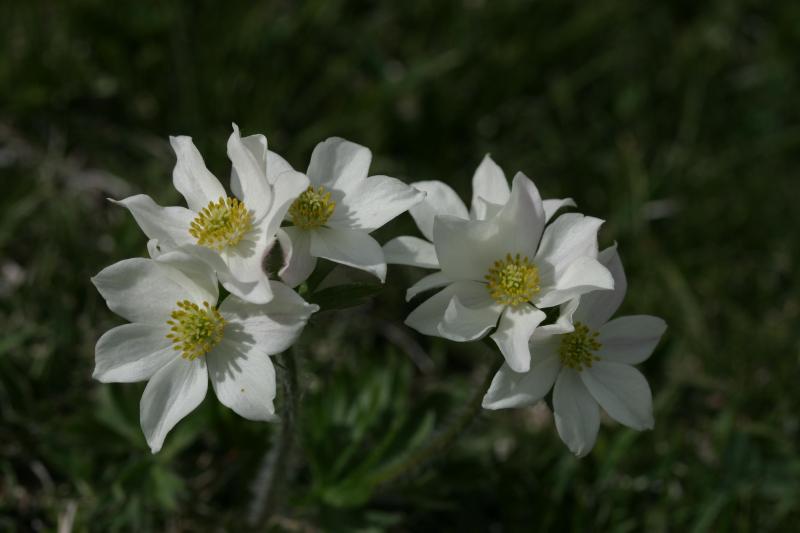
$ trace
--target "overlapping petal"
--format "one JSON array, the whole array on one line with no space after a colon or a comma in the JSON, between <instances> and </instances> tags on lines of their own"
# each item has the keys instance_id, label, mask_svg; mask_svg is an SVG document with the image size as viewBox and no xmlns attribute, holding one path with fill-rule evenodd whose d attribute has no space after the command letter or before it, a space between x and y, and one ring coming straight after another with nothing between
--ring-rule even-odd
<instances>
[{"instance_id":1,"label":"overlapping petal","mask_svg":"<svg viewBox=\"0 0 800 533\"><path fill-rule=\"evenodd\" d=\"M613 279L609 271L595 259L584 255L574 260L564 269L553 276L552 271L544 268L540 269L540 274L542 281L541 291L533 299L533 303L540 308L552 307L595 290L608 290L613 289Z\"/></svg>"},{"instance_id":2,"label":"overlapping petal","mask_svg":"<svg viewBox=\"0 0 800 533\"><path fill-rule=\"evenodd\" d=\"M435 248L433 244L420 238L411 236L401 236L390 240L383 247L385 261L389 264L401 264L426 268L439 268L439 263L437 257Z\"/></svg>"},{"instance_id":3,"label":"overlapping petal","mask_svg":"<svg viewBox=\"0 0 800 533\"><path fill-rule=\"evenodd\" d=\"M214 390L219 401L241 416L250 420L263 421L273 421L277 419L273 402L276 395L276 378L274 366L269 356L260 346L223 341L207 358L209 376Z\"/></svg>"},{"instance_id":4,"label":"overlapping petal","mask_svg":"<svg viewBox=\"0 0 800 533\"><path fill-rule=\"evenodd\" d=\"M266 161L267 143L266 137L262 136L249 137L247 143L241 138L238 126L233 123L233 132L230 136L227 143L227 153L232 163L231 190L253 212L255 220L258 221L265 215L272 205L273 197L272 189L267 179Z\"/></svg>"},{"instance_id":5,"label":"overlapping petal","mask_svg":"<svg viewBox=\"0 0 800 533\"><path fill-rule=\"evenodd\" d=\"M201 358L191 361L177 357L157 371L147 383L140 402L140 424L153 454L160 450L167 434L178 422L197 407L205 397L208 385L208 374L205 360Z\"/></svg>"},{"instance_id":6,"label":"overlapping petal","mask_svg":"<svg viewBox=\"0 0 800 533\"><path fill-rule=\"evenodd\" d=\"M423 292L448 285L453 282L448 277L441 272L435 272L424 277L406 290L406 301L409 301L417 295Z\"/></svg>"},{"instance_id":7,"label":"overlapping petal","mask_svg":"<svg viewBox=\"0 0 800 533\"><path fill-rule=\"evenodd\" d=\"M624 270L618 253L616 244L601 251L597 257L598 261L608 269L612 276L614 283L614 290L599 290L581 296L579 306L575 314L574 320L581 322L595 330L607 322L616 312L624 299L627 288L627 282Z\"/></svg>"},{"instance_id":8,"label":"overlapping petal","mask_svg":"<svg viewBox=\"0 0 800 533\"><path fill-rule=\"evenodd\" d=\"M329 260L369 272L378 277L381 282L385 282L386 272L386 265L381 246L365 231L322 227L310 232L310 251L311 255Z\"/></svg>"},{"instance_id":9,"label":"overlapping petal","mask_svg":"<svg viewBox=\"0 0 800 533\"><path fill-rule=\"evenodd\" d=\"M537 264L546 264L555 270L556 274L568 267L573 261L581 257L587 257L596 258L598 254L597 241L597 234L603 221L594 217L585 216L577 213L567 213L560 216L546 228L542 237L536 257Z\"/></svg>"},{"instance_id":10,"label":"overlapping petal","mask_svg":"<svg viewBox=\"0 0 800 533\"><path fill-rule=\"evenodd\" d=\"M196 215L188 209L176 206L164 207L157 204L147 195L139 194L118 201L112 200L111 201L128 209L141 229L149 239L155 239L161 244L170 247L177 247L195 244L195 239L188 233L192 221Z\"/></svg>"},{"instance_id":11,"label":"overlapping petal","mask_svg":"<svg viewBox=\"0 0 800 533\"><path fill-rule=\"evenodd\" d=\"M504 205L508 202L510 195L510 189L503 171L493 160L488 153L480 163L473 176L472 183L472 198L471 202L472 208L472 217L476 219L486 219L489 214L486 210L486 204Z\"/></svg>"},{"instance_id":12,"label":"overlapping petal","mask_svg":"<svg viewBox=\"0 0 800 533\"><path fill-rule=\"evenodd\" d=\"M635 315L620 317L609 322L600 327L598 340L602 345L596 354L603 359L617 363L636 364L643 362L651 355L667 327L665 322L657 317L645 315Z\"/></svg>"},{"instance_id":13,"label":"overlapping petal","mask_svg":"<svg viewBox=\"0 0 800 533\"><path fill-rule=\"evenodd\" d=\"M652 429L654 425L652 407L652 394L646 379L639 371L630 365L606 361L597 361L589 368L580 373L581 380L591 394L609 415L619 422L636 430Z\"/></svg>"},{"instance_id":14,"label":"overlapping petal","mask_svg":"<svg viewBox=\"0 0 800 533\"><path fill-rule=\"evenodd\" d=\"M484 288L477 284L470 284L472 290L468 297L475 300L472 305L465 305L461 299L464 293L456 293L450 301L437 328L440 335L445 338L459 342L471 341L483 337L491 328L495 327L502 311L502 307L493 302Z\"/></svg>"},{"instance_id":15,"label":"overlapping petal","mask_svg":"<svg viewBox=\"0 0 800 533\"><path fill-rule=\"evenodd\" d=\"M250 303L231 295L223 301L219 308L221 314L226 319L225 340L239 345L256 346L266 354L275 354L285 351L294 343L311 315L320 308L316 305L308 303L283 283L271 281L271 287L274 297L270 302L264 305Z\"/></svg>"},{"instance_id":16,"label":"overlapping petal","mask_svg":"<svg viewBox=\"0 0 800 533\"><path fill-rule=\"evenodd\" d=\"M162 367L180 355L174 348L171 340L167 338L169 326L165 323L160 325L140 324L126 324L113 328L101 336L96 345L95 354L95 367L92 377L102 382L136 382L146 380Z\"/></svg>"},{"instance_id":17,"label":"overlapping petal","mask_svg":"<svg viewBox=\"0 0 800 533\"><path fill-rule=\"evenodd\" d=\"M273 187L273 201L270 210L265 219L265 232L268 238L274 237L280 228L280 226L293 202L309 185L308 177L301 173L291 170L282 173L274 178Z\"/></svg>"},{"instance_id":18,"label":"overlapping petal","mask_svg":"<svg viewBox=\"0 0 800 533\"><path fill-rule=\"evenodd\" d=\"M475 290L475 283L468 281L461 281L452 283L423 302L410 313L405 320L405 324L423 334L433 336L440 336L438 329L439 325L444 318L444 314L450 302L454 295L460 294L463 300L471 301L467 295L472 294Z\"/></svg>"},{"instance_id":19,"label":"overlapping petal","mask_svg":"<svg viewBox=\"0 0 800 533\"><path fill-rule=\"evenodd\" d=\"M199 212L211 202L228 196L223 186L215 176L207 169L202 156L195 146L191 138L186 136L170 137L170 143L177 157L177 161L173 173L173 183L175 187L185 198L188 206L192 211Z\"/></svg>"},{"instance_id":20,"label":"overlapping petal","mask_svg":"<svg viewBox=\"0 0 800 533\"><path fill-rule=\"evenodd\" d=\"M503 365L494 377L490 386L482 401L482 406L487 409L497 409L514 408L530 406L541 400L550 390L553 386L561 368L561 364L556 354L550 354L549 356L533 361L530 371L522 373L513 371L507 363Z\"/></svg>"},{"instance_id":21,"label":"overlapping petal","mask_svg":"<svg viewBox=\"0 0 800 533\"><path fill-rule=\"evenodd\" d=\"M439 263L444 273L453 280L464 280L485 281L485 277L494 262L504 257L509 252L504 242L500 227L495 220L485 221L467 220L445 215L436 217L434 225L434 246Z\"/></svg>"},{"instance_id":22,"label":"overlapping petal","mask_svg":"<svg viewBox=\"0 0 800 533\"><path fill-rule=\"evenodd\" d=\"M323 186L327 189L348 193L354 189L367 178L368 172L372 157L371 151L365 147L338 137L331 137L320 143L314 148L306 174L309 178L313 186Z\"/></svg>"},{"instance_id":23,"label":"overlapping petal","mask_svg":"<svg viewBox=\"0 0 800 533\"><path fill-rule=\"evenodd\" d=\"M373 176L361 181L348 190L347 194L341 197L332 216L328 221L330 228L357 229L369 233L382 226L425 198L425 193L414 188L395 178L384 176Z\"/></svg>"},{"instance_id":24,"label":"overlapping petal","mask_svg":"<svg viewBox=\"0 0 800 533\"><path fill-rule=\"evenodd\" d=\"M278 239L282 247L284 258L284 264L277 274L290 288L301 284L310 276L317 264L317 258L310 254L311 232L290 226L279 230Z\"/></svg>"},{"instance_id":25,"label":"overlapping petal","mask_svg":"<svg viewBox=\"0 0 800 533\"><path fill-rule=\"evenodd\" d=\"M496 343L507 364L514 372L526 372L530 369L531 359L529 340L537 327L546 317L545 313L526 304L515 307L506 307L502 314L496 331L491 336L492 340Z\"/></svg>"},{"instance_id":26,"label":"overlapping petal","mask_svg":"<svg viewBox=\"0 0 800 533\"><path fill-rule=\"evenodd\" d=\"M556 380L553 395L553 405L556 429L562 440L575 455L582 457L589 453L594 446L599 431L600 415L598 403L592 396L582 382L578 373L568 368L562 368Z\"/></svg>"},{"instance_id":27,"label":"overlapping petal","mask_svg":"<svg viewBox=\"0 0 800 533\"><path fill-rule=\"evenodd\" d=\"M522 173L517 173L513 180L509 200L495 218L501 229L502 239L507 249L506 253L514 254L518 253L531 259L535 257L537 248L545 226L545 214L541 198L535 184Z\"/></svg>"},{"instance_id":28,"label":"overlapping petal","mask_svg":"<svg viewBox=\"0 0 800 533\"><path fill-rule=\"evenodd\" d=\"M543 205L545 216L546 221L550 221L557 211L564 207L576 207L575 201L571 198L565 198L561 199L551 199L543 200Z\"/></svg>"},{"instance_id":29,"label":"overlapping petal","mask_svg":"<svg viewBox=\"0 0 800 533\"><path fill-rule=\"evenodd\" d=\"M166 322L178 301L188 300L201 305L205 301L212 305L216 304L216 294L210 293L207 288L198 283L181 271L152 259L134 258L121 261L104 269L91 280L105 300L109 308L115 313L130 321L144 324L161 325Z\"/></svg>"},{"instance_id":30,"label":"overlapping petal","mask_svg":"<svg viewBox=\"0 0 800 533\"><path fill-rule=\"evenodd\" d=\"M424 199L410 208L409 212L423 235L428 241L433 241L433 230L435 215L449 215L459 218L466 219L470 217L465 205L455 191L448 185L440 181L433 180L416 182L411 184L415 189L422 191L427 194Z\"/></svg>"}]
</instances>

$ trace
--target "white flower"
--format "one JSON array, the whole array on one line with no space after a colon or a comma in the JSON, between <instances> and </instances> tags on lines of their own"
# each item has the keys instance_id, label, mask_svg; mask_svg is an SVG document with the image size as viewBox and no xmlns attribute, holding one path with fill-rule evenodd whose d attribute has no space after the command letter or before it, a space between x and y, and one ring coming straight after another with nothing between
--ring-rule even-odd
<instances>
[{"instance_id":1,"label":"white flower","mask_svg":"<svg viewBox=\"0 0 800 533\"><path fill-rule=\"evenodd\" d=\"M388 241L383 248L387 263L438 269L440 268L433 243L433 230L435 215L445 215L482 220L495 215L510 199L510 188L503 170L486 154L474 174L472 180L473 193L471 206L469 210L454 190L446 183L436 180L415 182L410 185L427 193L426 198L408 210L425 239L411 236L400 236ZM444 285L443 274L437 273L426 277L409 289L406 296L408 301L420 292ZM572 198L546 200L542 202L547 222L562 207L576 205Z\"/></svg>"},{"instance_id":2,"label":"white flower","mask_svg":"<svg viewBox=\"0 0 800 533\"><path fill-rule=\"evenodd\" d=\"M649 357L666 329L664 321L657 317L642 315L620 317L609 321L623 300L626 290L625 274L615 246L603 250L598 259L613 272L615 290L592 292L562 306L560 319L557 323L537 329L531 339L533 364L528 372L516 373L506 364L499 370L483 400L483 408L497 409L532 405L544 397L554 384L553 399L556 427L561 438L575 455L584 456L593 448L598 432L600 419L598 403L615 420L636 430L652 429L653 425L652 394L645 377L631 365L643 362Z\"/></svg>"},{"instance_id":3,"label":"white flower","mask_svg":"<svg viewBox=\"0 0 800 533\"><path fill-rule=\"evenodd\" d=\"M302 174L295 172L277 155L267 150L267 140L262 134L241 138L235 123L226 148L233 165L231 187L234 197L229 196L217 178L209 171L190 137L171 137L170 141L178 159L173 174L173 184L186 200L188 208L158 206L148 195L136 195L117 202L128 208L146 235L166 250L181 248L206 262L217 272L220 281L229 292L253 303L266 303L272 298L271 287L262 266L264 256L274 242L282 220L292 201L309 184Z\"/></svg>"},{"instance_id":4,"label":"white flower","mask_svg":"<svg viewBox=\"0 0 800 533\"><path fill-rule=\"evenodd\" d=\"M528 340L545 315L539 308L555 306L592 290L613 288L613 280L607 269L597 261L597 233L602 220L573 213L563 214L545 229L546 215L538 191L532 181L519 172L514 178L508 202L487 220L470 220L444 215L436 215L433 226L433 238L436 257L443 271L428 277L439 276L431 285L446 285L444 289L423 303L407 317L406 324L424 334L441 336L456 341L471 341L482 337L496 326L496 331L491 335L510 367L520 372L528 370L531 358Z\"/></svg>"},{"instance_id":5,"label":"white flower","mask_svg":"<svg viewBox=\"0 0 800 533\"><path fill-rule=\"evenodd\" d=\"M160 449L167 434L180 420L199 405L206 395L209 377L219 400L240 415L251 420L274 420L275 371L269 356L286 350L297 338L310 316L319 307L307 303L281 282L269 281L273 297L267 305L251 304L231 294L217 308L218 290L217 278L210 266L183 252L178 250L163 253L156 259L135 258L121 261L103 270L92 280L111 310L132 322L109 330L98 341L96 347L96 364L93 377L103 382L134 382L148 380L140 405L140 421L149 446L154 453Z\"/></svg>"},{"instance_id":6,"label":"white flower","mask_svg":"<svg viewBox=\"0 0 800 533\"><path fill-rule=\"evenodd\" d=\"M292 287L306 280L316 266L317 257L369 272L384 282L386 273L386 264L381 247L369 234L423 199L425 194L394 178L383 176L367 177L372 155L369 149L340 138L330 138L314 147L307 173L311 185L293 202L286 219L293 224L282 229L280 239L286 258L286 263L279 273L282 279Z\"/></svg>"}]
</instances>

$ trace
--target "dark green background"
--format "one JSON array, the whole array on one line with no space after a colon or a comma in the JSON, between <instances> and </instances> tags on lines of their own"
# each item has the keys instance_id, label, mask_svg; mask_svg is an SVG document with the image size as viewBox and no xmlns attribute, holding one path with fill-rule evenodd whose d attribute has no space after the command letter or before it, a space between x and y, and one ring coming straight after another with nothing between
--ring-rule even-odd
<instances>
[{"instance_id":1,"label":"dark green background","mask_svg":"<svg viewBox=\"0 0 800 533\"><path fill-rule=\"evenodd\" d=\"M180 200L171 185L169 134L191 134L214 172L226 182L229 170L224 147L233 120L247 133L264 132L273 148L303 170L314 145L335 134L371 147L374 171L410 180L444 179L468 199L470 177L484 153L490 152L509 174L523 169L548 197L572 196L582 212L606 219L600 244L618 241L631 286L623 311L663 316L671 327L653 357L642 366L655 393L656 430L640 434L608 422L591 456L577 461L559 440L546 408L486 413L437 461L374 493L364 481L410 453L461 409L494 356L481 345L454 344L395 329L412 307L401 295L422 272L392 267L387 288L364 307L319 314L300 342L302 442L272 528L300 531L791 531L800 519L800 438L798 258L800 130L800 3L719 0L706 2L407 0L402 2L284 1L189 2L0 1L0 529L52 531L71 520L77 531L240 531L252 498L250 487L275 427L241 420L211 397L171 433L161 454L152 457L137 426L140 385L102 385L91 380L94 341L117 323L87 279L116 260L145 254L145 238L127 214L104 199L145 192L166 205ZM406 354L415 341L433 359L433 370L421 372ZM406 214L376 234L380 240L415 230Z\"/></svg>"}]
</instances>

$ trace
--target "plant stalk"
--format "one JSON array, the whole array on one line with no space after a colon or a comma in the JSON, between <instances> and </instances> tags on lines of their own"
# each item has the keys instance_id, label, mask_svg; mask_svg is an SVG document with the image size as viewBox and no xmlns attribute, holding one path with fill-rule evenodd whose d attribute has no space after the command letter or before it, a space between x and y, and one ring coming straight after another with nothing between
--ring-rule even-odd
<instances>
[{"instance_id":1,"label":"plant stalk","mask_svg":"<svg viewBox=\"0 0 800 533\"><path fill-rule=\"evenodd\" d=\"M248 524L252 527L262 523L265 529L280 502L281 488L285 481L294 443L298 407L299 403L297 365L294 352L290 350L281 354L280 359L283 369L282 376L283 400L281 404L281 423L275 444L264 456L253 486L253 498L248 515Z\"/></svg>"}]
</instances>

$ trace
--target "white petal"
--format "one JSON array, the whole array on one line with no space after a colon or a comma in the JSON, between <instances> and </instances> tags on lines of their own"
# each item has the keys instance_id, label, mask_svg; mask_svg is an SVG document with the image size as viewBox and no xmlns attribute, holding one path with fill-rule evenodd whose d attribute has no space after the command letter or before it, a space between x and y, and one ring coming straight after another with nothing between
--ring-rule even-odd
<instances>
[{"instance_id":1,"label":"white petal","mask_svg":"<svg viewBox=\"0 0 800 533\"><path fill-rule=\"evenodd\" d=\"M460 281L451 284L425 301L412 311L405 320L405 324L423 334L433 336L440 336L438 328L444 317L445 312L451 300L455 294L459 294L462 303L469 305L475 301L475 297L480 297L477 287L482 285L471 281Z\"/></svg>"},{"instance_id":2,"label":"white petal","mask_svg":"<svg viewBox=\"0 0 800 533\"><path fill-rule=\"evenodd\" d=\"M575 455L582 457L589 453L594 446L599 429L600 418L598 404L586 388L576 372L567 368L562 368L556 381L553 396L553 404L556 428L562 440Z\"/></svg>"},{"instance_id":3,"label":"white petal","mask_svg":"<svg viewBox=\"0 0 800 533\"><path fill-rule=\"evenodd\" d=\"M252 303L267 303L272 297L269 282L263 266L264 258L274 242L274 237L267 241L267 236L263 224L251 230L251 233L236 246L228 248L221 253L227 267L227 271L219 273L219 280L228 291Z\"/></svg>"},{"instance_id":4,"label":"white petal","mask_svg":"<svg viewBox=\"0 0 800 533\"><path fill-rule=\"evenodd\" d=\"M242 138L237 125L233 123L233 132L230 136L227 143L227 154L232 163L231 188L235 195L243 201L246 207L252 211L256 220L260 220L269 209L272 203L272 190L267 180L266 167L267 139L262 135L249 138L247 145Z\"/></svg>"},{"instance_id":5,"label":"white petal","mask_svg":"<svg viewBox=\"0 0 800 533\"><path fill-rule=\"evenodd\" d=\"M380 227L418 203L425 198L425 193L417 190L397 179L386 176L372 176L360 182L345 194L337 205L333 214L328 221L329 227L347 229L359 229L369 233Z\"/></svg>"},{"instance_id":6,"label":"white petal","mask_svg":"<svg viewBox=\"0 0 800 533\"><path fill-rule=\"evenodd\" d=\"M625 425L637 430L652 429L654 424L652 408L652 393L645 377L636 369L630 365L600 360L580 373L580 377L591 394L603 408L612 418Z\"/></svg>"},{"instance_id":7,"label":"white petal","mask_svg":"<svg viewBox=\"0 0 800 533\"><path fill-rule=\"evenodd\" d=\"M561 304L559 310L559 315L555 322L538 327L533 335L533 339L541 339L547 337L568 333L574 331L574 320L573 316L580 302L580 298L573 298Z\"/></svg>"},{"instance_id":8,"label":"white petal","mask_svg":"<svg viewBox=\"0 0 800 533\"><path fill-rule=\"evenodd\" d=\"M566 198L562 199L553 199L543 200L543 205L545 213L546 220L549 221L557 211L563 207L576 207L575 201L571 198Z\"/></svg>"},{"instance_id":9,"label":"white petal","mask_svg":"<svg viewBox=\"0 0 800 533\"><path fill-rule=\"evenodd\" d=\"M155 203L149 196L140 194L117 201L111 200L116 204L121 205L129 210L142 230L149 239L156 239L161 246L176 247L195 243L195 239L189 233L190 225L196 214L188 209L181 207L163 207Z\"/></svg>"},{"instance_id":10,"label":"white petal","mask_svg":"<svg viewBox=\"0 0 800 533\"><path fill-rule=\"evenodd\" d=\"M270 302L273 296L268 279L265 275L260 280L251 281L240 281L233 278L220 276L220 282L225 289L232 294L244 300L257 304L264 304Z\"/></svg>"},{"instance_id":11,"label":"white petal","mask_svg":"<svg viewBox=\"0 0 800 533\"><path fill-rule=\"evenodd\" d=\"M380 245L368 234L362 231L321 227L311 232L311 240L310 247L311 255L370 272L384 282L386 274L386 265Z\"/></svg>"},{"instance_id":12,"label":"white petal","mask_svg":"<svg viewBox=\"0 0 800 533\"><path fill-rule=\"evenodd\" d=\"M388 241L383 247L383 252L385 257L385 261L389 264L400 264L428 268L438 268L439 265L435 249L433 244L420 238L411 236L401 236Z\"/></svg>"},{"instance_id":13,"label":"white petal","mask_svg":"<svg viewBox=\"0 0 800 533\"><path fill-rule=\"evenodd\" d=\"M510 251L495 219L485 221L475 220L467 220L445 215L436 216L434 224L434 244L437 258L444 273L453 280L471 280L484 282L487 274L494 262L505 257Z\"/></svg>"},{"instance_id":14,"label":"white petal","mask_svg":"<svg viewBox=\"0 0 800 533\"><path fill-rule=\"evenodd\" d=\"M501 227L502 238L509 254L519 253L531 259L534 258L545 224L545 217L543 205L538 191L533 182L522 173L517 173L513 179L511 193L508 201L500 212L495 217Z\"/></svg>"},{"instance_id":15,"label":"white petal","mask_svg":"<svg viewBox=\"0 0 800 533\"><path fill-rule=\"evenodd\" d=\"M207 302L211 305L216 305L216 295L208 292L206 288L196 282L188 276L175 268L151 259L134 258L121 261L104 269L94 277L92 281L112 311L132 322L157 325L164 324L179 301L188 300L198 304Z\"/></svg>"},{"instance_id":16,"label":"white petal","mask_svg":"<svg viewBox=\"0 0 800 533\"><path fill-rule=\"evenodd\" d=\"M515 372L505 363L494 377L490 386L482 401L482 406L487 409L499 409L524 407L533 405L544 397L553 386L561 366L560 359L554 355L534 362L528 372L521 373Z\"/></svg>"},{"instance_id":17,"label":"white petal","mask_svg":"<svg viewBox=\"0 0 800 533\"><path fill-rule=\"evenodd\" d=\"M580 304L574 316L574 320L581 322L593 329L598 329L610 319L618 309L625 297L627 286L626 276L617 250L617 245L615 244L601 252L598 256L598 261L610 271L614 282L614 290L602 290L590 292L580 297Z\"/></svg>"},{"instance_id":18,"label":"white petal","mask_svg":"<svg viewBox=\"0 0 800 533\"><path fill-rule=\"evenodd\" d=\"M180 355L174 348L172 341L165 336L169 333L169 326L165 323L159 326L143 324L127 324L113 328L101 336L96 345L95 354L95 367L92 377L104 383L115 382L136 382L149 379L160 368Z\"/></svg>"},{"instance_id":19,"label":"white petal","mask_svg":"<svg viewBox=\"0 0 800 533\"><path fill-rule=\"evenodd\" d=\"M163 252L162 248L157 239L149 239L146 245L147 246L148 254L151 259L155 259L159 257Z\"/></svg>"},{"instance_id":20,"label":"white petal","mask_svg":"<svg viewBox=\"0 0 800 533\"><path fill-rule=\"evenodd\" d=\"M208 300L209 303L218 301L219 290L217 276L213 268L207 263L188 253L182 249L163 251L154 259L159 263L175 268L192 280L198 286L202 288L204 292L208 294L212 300Z\"/></svg>"},{"instance_id":21,"label":"white petal","mask_svg":"<svg viewBox=\"0 0 800 533\"><path fill-rule=\"evenodd\" d=\"M239 281L255 281L264 278L263 259L273 244L275 235L268 237L264 224L255 226L236 246L228 247L220 253L229 268L229 276Z\"/></svg>"},{"instance_id":22,"label":"white petal","mask_svg":"<svg viewBox=\"0 0 800 533\"><path fill-rule=\"evenodd\" d=\"M369 149L341 138L332 137L316 145L312 154L308 169L306 173L314 187L323 185L326 189L348 192L352 190L367 177L372 155Z\"/></svg>"},{"instance_id":23,"label":"white petal","mask_svg":"<svg viewBox=\"0 0 800 533\"><path fill-rule=\"evenodd\" d=\"M524 305L517 307L507 307L503 313L495 333L491 335L492 340L496 343L507 363L514 372L526 372L530 369L531 357L529 341L536 328L546 317L545 313L529 305Z\"/></svg>"},{"instance_id":24,"label":"white petal","mask_svg":"<svg viewBox=\"0 0 800 533\"><path fill-rule=\"evenodd\" d=\"M599 330L598 342L602 343L597 355L603 359L614 362L632 364L637 364L646 360L652 353L666 329L666 324L661 318L645 315L637 315L620 317L605 324Z\"/></svg>"},{"instance_id":25,"label":"white petal","mask_svg":"<svg viewBox=\"0 0 800 533\"><path fill-rule=\"evenodd\" d=\"M438 333L443 337L458 342L472 341L483 337L489 330L495 326L502 311L502 307L492 301L485 288L481 288L478 283L469 286L482 292L484 297L481 302L474 306L468 306L461 302L461 294L457 291L452 298L444 312L443 318L437 327Z\"/></svg>"},{"instance_id":26,"label":"white petal","mask_svg":"<svg viewBox=\"0 0 800 533\"><path fill-rule=\"evenodd\" d=\"M290 164L280 155L268 149L267 154L267 175L269 183L274 183L279 175L285 172L294 170Z\"/></svg>"},{"instance_id":27,"label":"white petal","mask_svg":"<svg viewBox=\"0 0 800 533\"><path fill-rule=\"evenodd\" d=\"M489 202L480 197L473 198L471 214L470 218L477 220L484 220L493 218L501 211L505 204L497 204Z\"/></svg>"},{"instance_id":28,"label":"white petal","mask_svg":"<svg viewBox=\"0 0 800 533\"><path fill-rule=\"evenodd\" d=\"M440 181L433 180L411 183L412 187L426 193L425 198L420 202L409 209L410 213L424 237L430 241L433 241L433 228L435 216L443 214L465 219L469 218L469 214L465 205L455 191L448 185Z\"/></svg>"},{"instance_id":29,"label":"white petal","mask_svg":"<svg viewBox=\"0 0 800 533\"><path fill-rule=\"evenodd\" d=\"M184 136L170 137L170 142L178 160L173 172L173 183L175 187L185 198L188 206L191 210L198 212L208 205L208 203L227 197L227 194L219 181L206 167L201 155L193 143L191 137Z\"/></svg>"},{"instance_id":30,"label":"white petal","mask_svg":"<svg viewBox=\"0 0 800 533\"><path fill-rule=\"evenodd\" d=\"M227 267L217 251L206 247L197 245L196 240L189 232L190 225L196 214L188 209L181 207L163 207L158 205L149 197L145 195L137 195L118 201L112 202L127 208L148 238L157 242L158 253L172 249L179 248L205 262L214 269L219 272L227 271ZM150 250L154 250L153 246L148 245Z\"/></svg>"},{"instance_id":31,"label":"white petal","mask_svg":"<svg viewBox=\"0 0 800 533\"><path fill-rule=\"evenodd\" d=\"M535 365L545 359L553 356L557 356L563 336L563 332L552 330L547 330L548 326L538 326L529 340L529 344L531 355L532 365ZM573 327L570 332L574 330Z\"/></svg>"},{"instance_id":32,"label":"white petal","mask_svg":"<svg viewBox=\"0 0 800 533\"><path fill-rule=\"evenodd\" d=\"M278 239L282 246L284 257L284 265L280 270L278 274L281 279L292 288L301 284L310 276L317 264L317 258L310 255L310 247L311 237L310 232L296 227L285 227L278 232Z\"/></svg>"},{"instance_id":33,"label":"white petal","mask_svg":"<svg viewBox=\"0 0 800 533\"><path fill-rule=\"evenodd\" d=\"M547 280L548 274L543 274L544 270L540 268L540 277L543 282L541 290L533 299L533 303L540 308L554 306L595 290L608 290L613 289L613 279L609 270L592 257L584 256L572 261L568 267L557 274L558 278ZM543 284L549 282L549 287Z\"/></svg>"},{"instance_id":34,"label":"white petal","mask_svg":"<svg viewBox=\"0 0 800 533\"><path fill-rule=\"evenodd\" d=\"M209 376L216 395L221 403L246 419L258 421L277 421L273 402L276 394L276 377L274 367L270 358L259 346L249 345L239 345L225 340L207 356Z\"/></svg>"},{"instance_id":35,"label":"white petal","mask_svg":"<svg viewBox=\"0 0 800 533\"><path fill-rule=\"evenodd\" d=\"M597 233L604 221L577 213L568 213L558 217L555 221L548 226L542 237L540 246L536 256L537 265L546 265L554 270L556 277L575 260L583 256L597 258Z\"/></svg>"},{"instance_id":36,"label":"white petal","mask_svg":"<svg viewBox=\"0 0 800 533\"><path fill-rule=\"evenodd\" d=\"M275 178L273 188L273 201L269 212L265 218L266 232L268 236L274 236L277 232L288 211L292 204L302 192L306 190L309 185L308 177L301 173L290 170L281 174Z\"/></svg>"},{"instance_id":37,"label":"white petal","mask_svg":"<svg viewBox=\"0 0 800 533\"><path fill-rule=\"evenodd\" d=\"M268 149L268 144L266 136L262 134L256 134L240 138L242 143L252 154L259 168L259 174L266 177L268 173L267 168L268 161L272 159L269 154L273 154Z\"/></svg>"},{"instance_id":38,"label":"white petal","mask_svg":"<svg viewBox=\"0 0 800 533\"><path fill-rule=\"evenodd\" d=\"M153 454L160 450L167 434L179 421L198 406L204 398L207 391L208 377L205 360L201 357L191 362L179 356L155 373L148 383L143 393L140 404L140 424Z\"/></svg>"},{"instance_id":39,"label":"white petal","mask_svg":"<svg viewBox=\"0 0 800 533\"><path fill-rule=\"evenodd\" d=\"M275 298L265 305L249 303L235 296L230 296L223 301L219 308L220 312L226 321L224 336L225 340L240 345L255 346L265 354L275 354L285 351L294 343L306 324L310 315L320 309L316 305L307 303L295 292L283 283L273 281L269 283Z\"/></svg>"},{"instance_id":40,"label":"white petal","mask_svg":"<svg viewBox=\"0 0 800 533\"><path fill-rule=\"evenodd\" d=\"M494 262L518 253L533 259L544 224L544 212L539 194L533 182L519 172L514 179L509 201L495 217L485 220L464 220L444 215L437 216L434 223L434 243L439 261L443 271L453 279L483 280Z\"/></svg>"},{"instance_id":41,"label":"white petal","mask_svg":"<svg viewBox=\"0 0 800 533\"><path fill-rule=\"evenodd\" d=\"M491 158L487 153L473 175L472 184L473 197L472 198L472 214L474 219L483 219L487 218L487 214L484 209L485 203L475 201L480 198L486 202L499 205L504 205L508 202L510 195L510 190L504 172Z\"/></svg>"},{"instance_id":42,"label":"white petal","mask_svg":"<svg viewBox=\"0 0 800 533\"><path fill-rule=\"evenodd\" d=\"M406 294L406 301L409 301L422 292L445 286L453 282L441 272L436 272L426 276L407 289Z\"/></svg>"}]
</instances>

